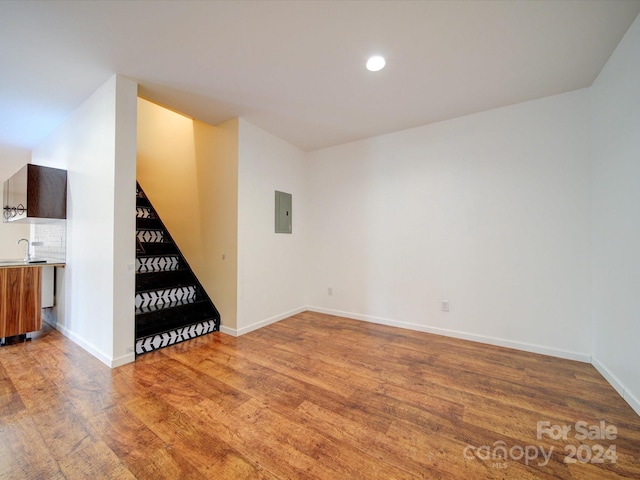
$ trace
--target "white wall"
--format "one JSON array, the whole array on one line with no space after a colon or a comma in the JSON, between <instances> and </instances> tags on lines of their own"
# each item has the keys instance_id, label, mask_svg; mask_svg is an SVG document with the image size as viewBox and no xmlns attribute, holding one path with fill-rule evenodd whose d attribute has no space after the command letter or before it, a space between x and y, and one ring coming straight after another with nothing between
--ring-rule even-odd
<instances>
[{"instance_id":1,"label":"white wall","mask_svg":"<svg viewBox=\"0 0 640 480\"><path fill-rule=\"evenodd\" d=\"M313 152L310 156L309 242L310 246L309 303L314 309L373 321L462 337L588 361L591 347L589 285L589 231L588 90L582 90ZM450 313L440 312L440 299L450 300Z\"/></svg>"},{"instance_id":2,"label":"white wall","mask_svg":"<svg viewBox=\"0 0 640 480\"><path fill-rule=\"evenodd\" d=\"M0 259L14 259L23 258L25 253L25 248L24 241L20 246L16 242L21 238L29 238L30 228L28 224L18 223L2 223L0 219ZM2 190L2 184L10 177L31 160L31 150L0 144L0 190Z\"/></svg>"},{"instance_id":3,"label":"white wall","mask_svg":"<svg viewBox=\"0 0 640 480\"><path fill-rule=\"evenodd\" d=\"M594 329L593 350L594 364L634 408L640 415L640 149L640 18L637 18L596 80L592 88L592 211L592 273L593 277L592 294Z\"/></svg>"},{"instance_id":4,"label":"white wall","mask_svg":"<svg viewBox=\"0 0 640 480\"><path fill-rule=\"evenodd\" d=\"M134 359L134 331L135 193L136 83L114 76L82 104L55 132L33 151L33 163L68 169L67 212L67 239L66 268L59 269L59 298L56 327L109 366L116 366Z\"/></svg>"},{"instance_id":5,"label":"white wall","mask_svg":"<svg viewBox=\"0 0 640 480\"><path fill-rule=\"evenodd\" d=\"M238 290L237 331L226 331L233 334L245 333L303 310L306 304L305 293L306 264L305 231L308 224L306 204L306 162L304 152L241 118L239 124L238 175ZM293 234L274 234L274 218L275 190L291 193L293 197Z\"/></svg>"}]
</instances>

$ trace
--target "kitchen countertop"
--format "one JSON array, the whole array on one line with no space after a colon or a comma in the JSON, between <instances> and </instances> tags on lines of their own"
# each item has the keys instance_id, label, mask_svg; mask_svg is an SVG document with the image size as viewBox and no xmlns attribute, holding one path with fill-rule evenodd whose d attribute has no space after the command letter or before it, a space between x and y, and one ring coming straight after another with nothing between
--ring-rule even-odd
<instances>
[{"instance_id":1,"label":"kitchen countertop","mask_svg":"<svg viewBox=\"0 0 640 480\"><path fill-rule=\"evenodd\" d=\"M63 267L67 264L63 262L53 261L40 262L30 263L26 263L22 260L16 260L12 259L10 260L6 259L4 260L0 260L0 268L14 268L35 267L50 266Z\"/></svg>"}]
</instances>

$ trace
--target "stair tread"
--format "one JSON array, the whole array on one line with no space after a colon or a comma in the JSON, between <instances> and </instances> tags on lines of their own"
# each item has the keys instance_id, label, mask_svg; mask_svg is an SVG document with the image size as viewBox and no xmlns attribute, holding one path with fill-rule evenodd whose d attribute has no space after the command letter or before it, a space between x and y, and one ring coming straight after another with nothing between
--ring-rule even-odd
<instances>
[{"instance_id":1,"label":"stair tread","mask_svg":"<svg viewBox=\"0 0 640 480\"><path fill-rule=\"evenodd\" d=\"M136 217L136 224L137 230L144 230L153 229L164 230L162 223L158 218L146 218Z\"/></svg>"},{"instance_id":2,"label":"stair tread","mask_svg":"<svg viewBox=\"0 0 640 480\"><path fill-rule=\"evenodd\" d=\"M162 256L172 254L178 254L179 252L177 248L173 243L167 242L139 242L146 256Z\"/></svg>"},{"instance_id":3,"label":"stair tread","mask_svg":"<svg viewBox=\"0 0 640 480\"><path fill-rule=\"evenodd\" d=\"M189 271L189 269L183 266L179 266L179 267L173 270L150 271L137 272L136 275L144 275L156 273L167 273L179 271ZM145 257L148 258L152 258L153 256L149 257ZM165 258L161 256L160 256L159 258Z\"/></svg>"},{"instance_id":4,"label":"stair tread","mask_svg":"<svg viewBox=\"0 0 640 480\"><path fill-rule=\"evenodd\" d=\"M182 327L212 318L217 318L215 308L205 298L203 300L191 303L187 303L169 308L157 310L136 314L136 338L156 334L160 332Z\"/></svg>"},{"instance_id":5,"label":"stair tread","mask_svg":"<svg viewBox=\"0 0 640 480\"><path fill-rule=\"evenodd\" d=\"M199 303L206 302L206 299L195 297L197 298L188 299L149 306L145 307L139 307L135 309L135 315L142 315L147 313L170 309L178 307L185 305L195 304Z\"/></svg>"},{"instance_id":6,"label":"stair tread","mask_svg":"<svg viewBox=\"0 0 640 480\"><path fill-rule=\"evenodd\" d=\"M154 291L163 289L183 287L192 285L197 287L197 281L191 270L183 269L153 272L143 272L136 274L135 282L136 286L136 293Z\"/></svg>"},{"instance_id":7,"label":"stair tread","mask_svg":"<svg viewBox=\"0 0 640 480\"><path fill-rule=\"evenodd\" d=\"M181 312L186 313L205 310L211 306L208 300L202 297L197 297L191 301L183 301L161 304L157 306L165 308L158 308L151 310L144 309L145 307L136 308L136 321L165 314L173 310L173 313L179 313Z\"/></svg>"},{"instance_id":8,"label":"stair tread","mask_svg":"<svg viewBox=\"0 0 640 480\"><path fill-rule=\"evenodd\" d=\"M136 336L136 341L137 341L158 335L169 334L178 328L188 328L194 325L206 322L213 321L215 326L213 331L207 333L219 332L219 324L217 318L211 317L212 318L207 318L203 320L199 320L195 322L179 327L169 328L165 330L147 334L140 336Z\"/></svg>"},{"instance_id":9,"label":"stair tread","mask_svg":"<svg viewBox=\"0 0 640 480\"><path fill-rule=\"evenodd\" d=\"M182 267L175 270L166 270L158 272L140 272L136 274L136 290L140 285L140 289L146 285L151 285L180 286L186 283L192 284L196 284L196 276L187 268Z\"/></svg>"}]
</instances>

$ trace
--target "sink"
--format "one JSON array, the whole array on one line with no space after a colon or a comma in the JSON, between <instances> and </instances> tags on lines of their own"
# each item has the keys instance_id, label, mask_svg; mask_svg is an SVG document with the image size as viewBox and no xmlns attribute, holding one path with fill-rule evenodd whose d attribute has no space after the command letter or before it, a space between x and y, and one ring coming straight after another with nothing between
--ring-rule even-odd
<instances>
[{"instance_id":1,"label":"sink","mask_svg":"<svg viewBox=\"0 0 640 480\"><path fill-rule=\"evenodd\" d=\"M23 259L3 259L5 260L0 260L0 265L13 264L19 265L20 264L32 264L47 263L47 260L41 259L31 259L30 261L26 261Z\"/></svg>"}]
</instances>

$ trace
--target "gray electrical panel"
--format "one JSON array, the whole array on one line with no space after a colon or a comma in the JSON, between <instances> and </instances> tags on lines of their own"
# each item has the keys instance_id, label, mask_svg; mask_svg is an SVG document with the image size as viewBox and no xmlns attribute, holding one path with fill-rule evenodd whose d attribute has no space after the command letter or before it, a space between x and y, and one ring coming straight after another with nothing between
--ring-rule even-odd
<instances>
[{"instance_id":1,"label":"gray electrical panel","mask_svg":"<svg viewBox=\"0 0 640 480\"><path fill-rule=\"evenodd\" d=\"M275 191L275 233L285 233L292 234L292 195L285 192Z\"/></svg>"}]
</instances>

